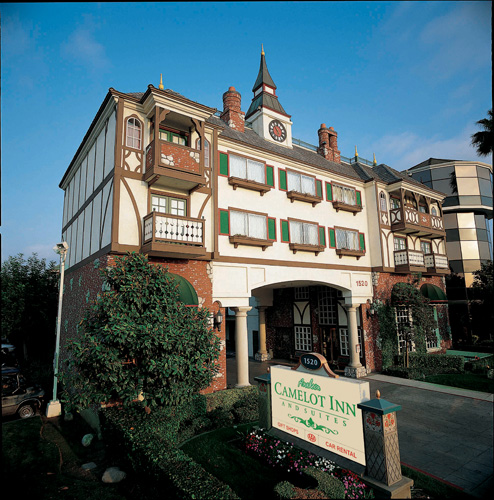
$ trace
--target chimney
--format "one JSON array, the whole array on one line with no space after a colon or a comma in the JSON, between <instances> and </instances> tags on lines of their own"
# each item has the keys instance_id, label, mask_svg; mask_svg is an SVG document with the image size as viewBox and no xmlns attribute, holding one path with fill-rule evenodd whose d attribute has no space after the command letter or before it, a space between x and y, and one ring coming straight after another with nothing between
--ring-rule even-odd
<instances>
[{"instance_id":1,"label":"chimney","mask_svg":"<svg viewBox=\"0 0 494 500\"><path fill-rule=\"evenodd\" d=\"M241 96L239 92L238 93L232 85L228 91L223 94L223 102L224 108L220 118L233 129L244 133L244 128L245 124L244 119L245 113L241 111Z\"/></svg>"},{"instance_id":2,"label":"chimney","mask_svg":"<svg viewBox=\"0 0 494 500\"><path fill-rule=\"evenodd\" d=\"M322 124L318 131L319 141L319 146L317 152L326 159L337 163L341 163L340 156L340 152L337 145L337 132L334 131L333 127L327 128L326 124Z\"/></svg>"}]
</instances>

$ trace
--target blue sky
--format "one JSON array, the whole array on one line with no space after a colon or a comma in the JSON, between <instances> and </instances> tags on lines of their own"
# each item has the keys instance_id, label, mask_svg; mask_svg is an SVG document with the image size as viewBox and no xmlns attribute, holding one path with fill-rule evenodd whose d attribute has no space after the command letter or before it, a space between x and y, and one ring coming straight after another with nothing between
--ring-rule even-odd
<instances>
[{"instance_id":1,"label":"blue sky","mask_svg":"<svg viewBox=\"0 0 494 500\"><path fill-rule=\"evenodd\" d=\"M474 122L485 117L492 106L491 2L365 2L349 2L47 3L1 4L2 232L2 259L21 252L27 256L34 252L50 260L57 258L51 247L61 239L63 194L58 185L110 86L122 92L145 91L149 83L158 86L161 72L165 86L206 105L222 109L222 95L232 84L242 95L242 110L247 111L258 70L262 42L281 104L293 120L293 136L315 145L321 122L337 130L339 148L344 156L353 156L357 145L359 156L383 162L401 171L431 157L470 160L478 159L469 139L478 129Z\"/></svg>"}]
</instances>

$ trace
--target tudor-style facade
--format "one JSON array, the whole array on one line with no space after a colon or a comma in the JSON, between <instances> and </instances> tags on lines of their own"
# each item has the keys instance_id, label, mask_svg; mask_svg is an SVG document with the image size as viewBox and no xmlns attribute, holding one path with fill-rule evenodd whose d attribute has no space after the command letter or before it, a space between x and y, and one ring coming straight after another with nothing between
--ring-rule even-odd
<instances>
[{"instance_id":1,"label":"tudor-style facade","mask_svg":"<svg viewBox=\"0 0 494 500\"><path fill-rule=\"evenodd\" d=\"M253 88L253 100L246 114L241 111L241 95L231 86L223 96L223 111L194 102L173 91L149 85L145 93L123 93L111 88L59 185L65 192L62 238L69 243L62 324L62 340L75 334L84 307L103 287L97 269L111 263L113 258L128 251L145 252L153 263L168 266L169 271L186 279L197 293L197 305L235 314L235 342L239 386L248 384L248 358L295 357L306 351L319 351L353 377L380 368L380 354L377 346L378 320L367 312L374 300L389 298L393 284L407 281L411 273L421 272L423 283L444 291L443 275L448 272L441 204L443 195L384 165L341 157L335 130L323 124L317 132L318 146L307 145L293 138L291 118L280 104L262 52L259 73ZM255 302L259 315L258 352L253 352L247 326L247 313ZM225 349L222 350L222 372L210 390L226 388ZM447 329L447 311L439 304L440 329ZM225 340L225 322L217 333ZM438 336L438 344L429 346L433 350L442 347Z\"/></svg>"}]
</instances>

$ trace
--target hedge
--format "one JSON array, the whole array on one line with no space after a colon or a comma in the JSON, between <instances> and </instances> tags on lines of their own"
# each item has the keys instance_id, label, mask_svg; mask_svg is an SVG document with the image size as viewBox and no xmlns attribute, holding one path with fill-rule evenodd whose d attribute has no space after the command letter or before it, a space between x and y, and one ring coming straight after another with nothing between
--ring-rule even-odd
<instances>
[{"instance_id":1,"label":"hedge","mask_svg":"<svg viewBox=\"0 0 494 500\"><path fill-rule=\"evenodd\" d=\"M102 427L105 441L111 445L110 450L121 459L125 459L134 470L149 473L157 479L165 480L178 499L195 499L200 491L200 498L233 499L239 498L232 489L210 474L178 448L185 441L202 432L237 423L251 422L258 419L258 389L255 385L244 388L231 389L206 395L195 395L191 403L177 407L166 407L154 409L148 415L141 406L127 408L113 407L102 410Z\"/></svg>"},{"instance_id":2,"label":"hedge","mask_svg":"<svg viewBox=\"0 0 494 500\"><path fill-rule=\"evenodd\" d=\"M387 375L412 379L419 379L431 375L451 373L464 373L464 364L462 356L438 354L423 354L412 352L409 355L409 367L398 366L401 359L402 355L397 356L395 360L395 365L387 368L382 372Z\"/></svg>"}]
</instances>

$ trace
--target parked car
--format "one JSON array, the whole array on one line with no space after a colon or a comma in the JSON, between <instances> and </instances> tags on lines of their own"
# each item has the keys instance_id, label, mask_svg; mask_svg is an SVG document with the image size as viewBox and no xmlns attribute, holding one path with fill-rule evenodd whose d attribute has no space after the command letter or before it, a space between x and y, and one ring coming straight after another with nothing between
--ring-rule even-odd
<instances>
[{"instance_id":1,"label":"parked car","mask_svg":"<svg viewBox=\"0 0 494 500\"><path fill-rule=\"evenodd\" d=\"M17 414L21 419L32 417L40 410L43 403L45 394L42 388L37 385L29 384L18 368L14 367L2 367L2 417L9 416Z\"/></svg>"},{"instance_id":2,"label":"parked car","mask_svg":"<svg viewBox=\"0 0 494 500\"><path fill-rule=\"evenodd\" d=\"M15 346L6 342L2 341L1 350L1 355L2 367L7 366L13 366L17 365L17 362L15 354Z\"/></svg>"}]
</instances>

